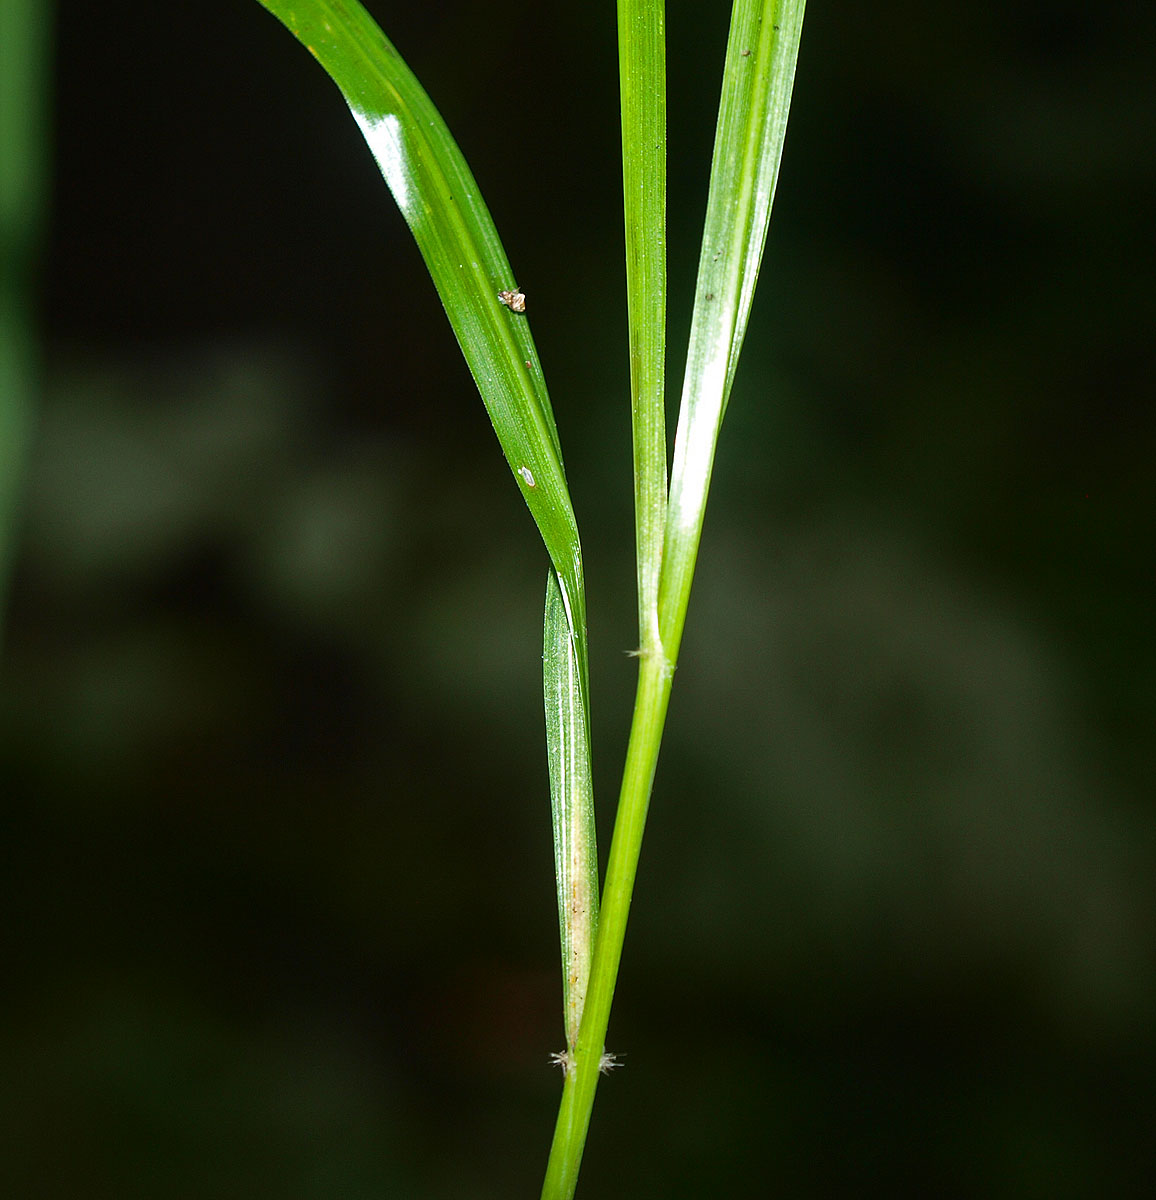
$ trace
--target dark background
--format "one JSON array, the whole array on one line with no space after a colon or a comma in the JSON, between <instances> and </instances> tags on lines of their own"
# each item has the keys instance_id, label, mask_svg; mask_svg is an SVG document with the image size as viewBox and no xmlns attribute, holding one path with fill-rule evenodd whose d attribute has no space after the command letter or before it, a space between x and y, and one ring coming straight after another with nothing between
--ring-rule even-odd
<instances>
[{"instance_id":1,"label":"dark background","mask_svg":"<svg viewBox=\"0 0 1156 1200\"><path fill-rule=\"evenodd\" d=\"M7 981L0 1021L4 1193L22 1197L508 1198L537 1195L561 1082L546 1060L563 1042L538 660L546 560L413 244L336 89L258 4L194 5L58 2L53 201L40 298L45 390L9 626L3 704ZM1155 1068L1153 515L1152 22L1143 6L1016 2L941 6L811 4L768 254L726 427L609 1039L627 1064L600 1089L580 1190L587 1197L1099 1197L1149 1194ZM557 413L588 564L597 782L605 853L632 698L633 572L614 6L374 2L371 8L439 105L481 184L523 289ZM670 4L670 396L677 403L728 13L725 4Z\"/></svg>"}]
</instances>

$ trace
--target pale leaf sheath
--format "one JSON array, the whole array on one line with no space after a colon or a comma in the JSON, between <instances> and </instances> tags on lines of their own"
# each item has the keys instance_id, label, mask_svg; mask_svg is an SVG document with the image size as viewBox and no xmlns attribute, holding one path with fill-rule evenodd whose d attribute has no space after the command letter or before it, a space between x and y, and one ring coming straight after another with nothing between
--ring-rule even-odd
<instances>
[{"instance_id":1,"label":"pale leaf sheath","mask_svg":"<svg viewBox=\"0 0 1156 1200\"><path fill-rule=\"evenodd\" d=\"M544 626L544 700L552 808L553 835L562 957L564 1020L568 1051L575 1047L588 983L598 916L598 886L596 840L587 719L582 693L580 666L570 636L557 580L551 570L547 583Z\"/></svg>"}]
</instances>

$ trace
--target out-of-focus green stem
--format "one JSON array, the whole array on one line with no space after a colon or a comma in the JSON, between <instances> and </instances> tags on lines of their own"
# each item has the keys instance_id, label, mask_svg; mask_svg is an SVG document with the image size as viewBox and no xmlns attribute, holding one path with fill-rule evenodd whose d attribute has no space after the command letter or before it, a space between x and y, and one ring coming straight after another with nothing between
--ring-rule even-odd
<instances>
[{"instance_id":1,"label":"out-of-focus green stem","mask_svg":"<svg viewBox=\"0 0 1156 1200\"><path fill-rule=\"evenodd\" d=\"M33 271L44 223L46 165L49 40L52 6L44 0L4 0L0 5L0 615L4 610L14 557L21 493L38 376L34 313L35 295Z\"/></svg>"}]
</instances>

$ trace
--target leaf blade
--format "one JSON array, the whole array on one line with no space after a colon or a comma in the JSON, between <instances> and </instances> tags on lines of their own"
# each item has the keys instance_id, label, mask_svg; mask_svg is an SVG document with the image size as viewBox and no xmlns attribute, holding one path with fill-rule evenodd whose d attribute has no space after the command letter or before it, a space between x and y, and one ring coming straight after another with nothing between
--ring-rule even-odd
<instances>
[{"instance_id":1,"label":"leaf blade","mask_svg":"<svg viewBox=\"0 0 1156 1200\"><path fill-rule=\"evenodd\" d=\"M387 38L356 0L259 0L310 50L340 89L421 252L514 475L552 560L544 618L544 688L564 984L564 1017L568 1047L577 1038L598 910L598 883L588 725L588 663L582 554L564 471L559 436L527 319L498 296L518 287L498 234L467 164L431 100Z\"/></svg>"},{"instance_id":2,"label":"leaf blade","mask_svg":"<svg viewBox=\"0 0 1156 1200\"><path fill-rule=\"evenodd\" d=\"M518 285L495 227L470 170L434 104L392 44L357 0L259 0L313 55L341 90L417 243L488 412L511 471L537 525L558 576L581 667L583 695L588 693L584 581L579 537L564 470L556 424L527 318L502 305L497 294Z\"/></svg>"},{"instance_id":3,"label":"leaf blade","mask_svg":"<svg viewBox=\"0 0 1156 1200\"><path fill-rule=\"evenodd\" d=\"M779 171L806 0L735 0L729 37L681 406L676 436L664 544L659 603L663 649L672 663L677 660L697 555L717 442L743 341L766 238Z\"/></svg>"},{"instance_id":4,"label":"leaf blade","mask_svg":"<svg viewBox=\"0 0 1156 1200\"><path fill-rule=\"evenodd\" d=\"M645 652L656 651L659 639L658 592L666 516L667 458L664 403L666 334L666 93L665 16L663 0L618 0L618 29L623 181L634 471L635 524L640 648Z\"/></svg>"}]
</instances>

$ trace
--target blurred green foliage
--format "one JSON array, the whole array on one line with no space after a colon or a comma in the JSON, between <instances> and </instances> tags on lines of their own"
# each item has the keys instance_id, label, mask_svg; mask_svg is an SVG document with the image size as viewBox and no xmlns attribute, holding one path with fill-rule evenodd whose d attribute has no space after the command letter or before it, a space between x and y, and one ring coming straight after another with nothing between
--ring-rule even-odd
<instances>
[{"instance_id":1,"label":"blurred green foliage","mask_svg":"<svg viewBox=\"0 0 1156 1200\"><path fill-rule=\"evenodd\" d=\"M168 11L59 3L54 217L45 277L47 391L10 621L1 713L5 812L4 1193L16 1196L518 1196L539 1180L559 1083L546 1066L558 1029L549 810L537 690L542 556L420 263L336 94L255 4L220 14L215 28L175 27ZM591 1196L1142 1196L1154 1092L1153 755L1151 285L1142 263L1154 196L1148 12L1017 4L810 11L768 260L732 401L611 1036L627 1065L602 1090L582 1186ZM476 172L531 304L585 540L590 592L595 770L612 795L632 692L633 579L613 20L594 8L565 12L453 4L373 8L435 99ZM671 343L684 342L727 14L671 4Z\"/></svg>"},{"instance_id":2,"label":"blurred green foliage","mask_svg":"<svg viewBox=\"0 0 1156 1200\"><path fill-rule=\"evenodd\" d=\"M40 381L36 329L39 292L35 285L36 265L46 222L46 166L49 155L48 109L51 6L41 0L9 0L0 7L0 630L16 553L30 431Z\"/></svg>"}]
</instances>

